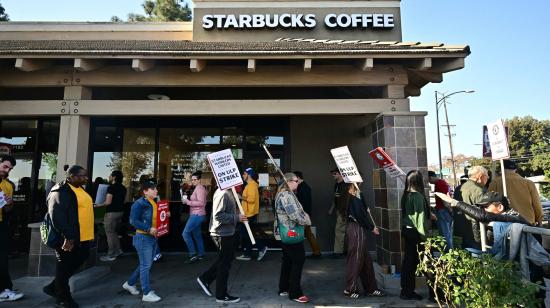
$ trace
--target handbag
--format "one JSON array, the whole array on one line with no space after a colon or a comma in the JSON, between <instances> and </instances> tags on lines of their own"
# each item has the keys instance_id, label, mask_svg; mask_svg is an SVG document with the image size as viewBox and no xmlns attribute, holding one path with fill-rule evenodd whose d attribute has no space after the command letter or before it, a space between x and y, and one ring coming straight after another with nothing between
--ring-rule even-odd
<instances>
[{"instance_id":1,"label":"handbag","mask_svg":"<svg viewBox=\"0 0 550 308\"><path fill-rule=\"evenodd\" d=\"M304 240L304 230L305 230L304 226L296 224L293 228L289 228L283 224L280 223L277 218L278 223L277 224L279 229L279 233L282 243L287 244L295 244L302 243Z\"/></svg>"},{"instance_id":2,"label":"handbag","mask_svg":"<svg viewBox=\"0 0 550 308\"><path fill-rule=\"evenodd\" d=\"M51 248L59 248L63 242L63 238L58 230L54 226L49 213L46 213L45 217L40 226L40 233L43 244Z\"/></svg>"}]
</instances>

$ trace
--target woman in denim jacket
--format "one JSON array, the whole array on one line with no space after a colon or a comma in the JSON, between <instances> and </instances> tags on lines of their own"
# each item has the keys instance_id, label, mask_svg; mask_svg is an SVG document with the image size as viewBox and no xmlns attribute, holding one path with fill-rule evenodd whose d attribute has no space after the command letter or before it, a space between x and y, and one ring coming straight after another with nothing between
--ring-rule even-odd
<instances>
[{"instance_id":1,"label":"woman in denim jacket","mask_svg":"<svg viewBox=\"0 0 550 308\"><path fill-rule=\"evenodd\" d=\"M130 277L122 286L126 290L133 295L138 295L140 292L135 286L139 277L141 283L141 287L143 292L142 301L147 302L157 302L161 300L150 287L149 279L150 271L152 265L155 252L157 230L156 225L157 217L157 205L154 200L158 194L156 184L150 181L146 181L142 185L141 189L144 196L135 201L131 208L130 219L130 224L136 228L136 234L133 239L133 245L137 252L139 259L139 264Z\"/></svg>"}]
</instances>

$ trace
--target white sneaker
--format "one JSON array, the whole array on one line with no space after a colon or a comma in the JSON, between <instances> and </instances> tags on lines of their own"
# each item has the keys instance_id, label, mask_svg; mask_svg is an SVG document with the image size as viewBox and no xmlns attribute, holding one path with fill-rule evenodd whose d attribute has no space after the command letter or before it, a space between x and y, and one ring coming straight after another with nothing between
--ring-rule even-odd
<instances>
[{"instance_id":1,"label":"white sneaker","mask_svg":"<svg viewBox=\"0 0 550 308\"><path fill-rule=\"evenodd\" d=\"M140 293L140 292L135 286L129 285L127 281L122 285L123 289L127 290L130 294L135 295L141 294Z\"/></svg>"},{"instance_id":2,"label":"white sneaker","mask_svg":"<svg viewBox=\"0 0 550 308\"><path fill-rule=\"evenodd\" d=\"M155 291L148 291L150 292L146 295L143 295L142 300L142 301L147 302L157 302L161 300L162 299L153 292Z\"/></svg>"},{"instance_id":3,"label":"white sneaker","mask_svg":"<svg viewBox=\"0 0 550 308\"><path fill-rule=\"evenodd\" d=\"M257 259L257 261L261 261L264 257L268 249L266 245L263 250L259 251Z\"/></svg>"},{"instance_id":4,"label":"white sneaker","mask_svg":"<svg viewBox=\"0 0 550 308\"><path fill-rule=\"evenodd\" d=\"M22 293L18 292L8 289L6 289L0 293L0 302L9 301L14 301L19 299L23 297L25 295Z\"/></svg>"},{"instance_id":5,"label":"white sneaker","mask_svg":"<svg viewBox=\"0 0 550 308\"><path fill-rule=\"evenodd\" d=\"M244 255L243 255L236 257L236 260L245 261L250 261L252 258L248 256Z\"/></svg>"},{"instance_id":6,"label":"white sneaker","mask_svg":"<svg viewBox=\"0 0 550 308\"><path fill-rule=\"evenodd\" d=\"M108 262L115 261L116 259L116 257L107 255L100 257L100 261L104 262Z\"/></svg>"}]
</instances>

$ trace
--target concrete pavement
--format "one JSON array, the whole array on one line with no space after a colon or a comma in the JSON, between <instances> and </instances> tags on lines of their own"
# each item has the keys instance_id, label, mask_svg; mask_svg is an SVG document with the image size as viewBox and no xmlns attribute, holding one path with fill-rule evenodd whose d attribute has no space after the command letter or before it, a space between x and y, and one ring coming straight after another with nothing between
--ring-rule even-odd
<instances>
[{"instance_id":1,"label":"concrete pavement","mask_svg":"<svg viewBox=\"0 0 550 308\"><path fill-rule=\"evenodd\" d=\"M281 251L269 251L263 261L233 261L229 284L229 294L241 297L241 302L237 304L224 305L234 307L379 307L437 307L425 301L417 302L403 301L398 298L397 289L388 289L389 296L384 298L373 298L363 297L353 300L343 296L345 273L345 260L325 258L320 260L307 260L304 268L302 281L303 291L311 298L311 303L306 305L293 302L277 295ZM112 263L99 262L100 266L110 266L110 273L99 278L90 279L87 287L78 286L73 296L82 307L208 307L221 307L225 306L215 303L214 297L206 297L194 279L212 263L216 255L212 254L207 255L207 261L190 265L182 264L187 256L181 253L165 255L162 262L154 264L151 276L151 284L156 293L164 299L158 303L146 304L141 301L141 296L132 296L120 287L137 265L137 256L133 253L128 253ZM22 277L14 281L15 287L25 293L25 297L20 301L0 304L2 307L54 307L54 300L42 293L41 288L52 278L40 278Z\"/></svg>"}]
</instances>

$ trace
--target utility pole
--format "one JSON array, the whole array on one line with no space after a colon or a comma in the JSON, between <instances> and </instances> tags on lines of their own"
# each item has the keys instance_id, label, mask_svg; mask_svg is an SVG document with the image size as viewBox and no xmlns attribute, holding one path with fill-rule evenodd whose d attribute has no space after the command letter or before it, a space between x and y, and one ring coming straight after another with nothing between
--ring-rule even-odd
<instances>
[{"instance_id":1,"label":"utility pole","mask_svg":"<svg viewBox=\"0 0 550 308\"><path fill-rule=\"evenodd\" d=\"M451 129L451 125L449 125L449 122L447 109L446 96L443 100L444 110L445 108L446 125L448 132L449 143L451 155L451 160L452 168L454 183L454 187L456 187L457 183L456 171L455 164L453 147Z\"/></svg>"}]
</instances>

